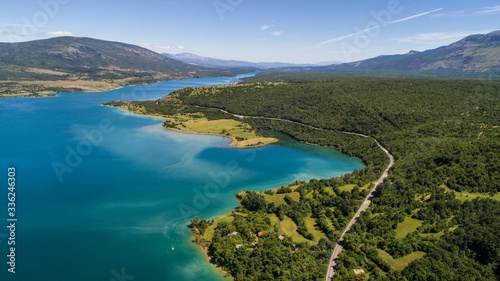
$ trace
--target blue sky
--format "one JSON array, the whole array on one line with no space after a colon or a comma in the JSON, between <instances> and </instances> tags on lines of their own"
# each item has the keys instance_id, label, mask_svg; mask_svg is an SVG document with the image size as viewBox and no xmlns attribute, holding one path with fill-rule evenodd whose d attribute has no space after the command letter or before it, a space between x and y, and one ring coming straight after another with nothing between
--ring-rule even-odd
<instances>
[{"instance_id":1,"label":"blue sky","mask_svg":"<svg viewBox=\"0 0 500 281\"><path fill-rule=\"evenodd\" d=\"M144 0L140 1L118 0L18 0L2 2L0 13L0 42L19 42L64 35L83 36L135 44L160 52L188 52L211 57L253 61L311 63L326 61L354 61L387 54L405 53L411 50L420 51L452 43L470 34L483 33L500 29L500 1L484 0L431 1L427 0L353 0L317 0L313 1L299 0L164 0L160 1Z\"/></svg>"}]
</instances>

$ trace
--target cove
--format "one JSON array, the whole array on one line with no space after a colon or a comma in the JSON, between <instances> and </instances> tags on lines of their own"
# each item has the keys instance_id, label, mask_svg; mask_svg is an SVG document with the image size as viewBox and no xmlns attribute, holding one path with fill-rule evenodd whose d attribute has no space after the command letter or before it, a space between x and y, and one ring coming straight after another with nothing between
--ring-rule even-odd
<instances>
[{"instance_id":1,"label":"cove","mask_svg":"<svg viewBox=\"0 0 500 281\"><path fill-rule=\"evenodd\" d=\"M191 241L188 217L193 212L201 218L213 218L230 211L237 206L236 193L241 190L263 190L275 188L299 180L327 178L344 174L364 166L359 159L348 157L332 149L302 144L281 136L282 142L254 149L239 149L228 146L231 140L215 136L189 134L166 130L161 127L162 119L152 117L133 115L123 110L101 106L105 102L116 100L156 100L177 89L210 85L229 84L238 79L227 77L218 77L164 82L148 85L128 87L102 93L66 93L50 98L18 98L0 99L1 132L0 137L0 180L6 184L8 167L16 167L16 274L8 273L6 264L9 247L7 243L7 184L2 189L2 221L5 226L0 227L0 280L38 281L144 280L224 280L222 274L206 261L206 257ZM217 185L217 189L205 189Z\"/></svg>"}]
</instances>

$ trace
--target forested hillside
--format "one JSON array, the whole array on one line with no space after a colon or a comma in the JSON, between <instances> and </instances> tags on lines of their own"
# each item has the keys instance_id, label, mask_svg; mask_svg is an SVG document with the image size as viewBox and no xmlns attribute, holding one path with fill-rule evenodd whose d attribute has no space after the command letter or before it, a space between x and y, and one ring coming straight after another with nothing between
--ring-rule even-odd
<instances>
[{"instance_id":1,"label":"forested hillside","mask_svg":"<svg viewBox=\"0 0 500 281\"><path fill-rule=\"evenodd\" d=\"M372 205L346 237L346 246L339 258L336 278L340 280L473 280L497 280L500 275L500 205L498 193L500 186L500 81L408 79L394 78L359 78L286 82L270 82L183 89L155 102L140 103L151 114L167 111L201 112L213 119L235 118L219 110L242 115L260 117L243 119L257 129L281 131L298 140L336 148L347 154L361 158L367 167L342 178L301 183L296 190L301 194L297 200L286 199L279 207L248 193L241 198L242 208L225 224L203 221L206 229L210 224L215 233L206 243L215 262L238 280L324 280L328 258L325 253L331 250L339 234L353 215L370 183L378 178L389 161L372 139L343 133L352 132L368 135L376 139L395 156L396 162L384 184L379 187ZM267 230L272 241L250 245L253 236L242 242L226 235L230 231L242 232L242 225L253 232ZM283 232L279 229L290 218L308 244L302 244L290 237L280 242L274 238ZM308 234L318 230L326 237L322 242ZM299 124L264 118L281 118L304 124ZM314 225L302 223L303 218L313 218ZM273 255L288 247L289 254ZM352 269L363 269L364 273L356 276ZM293 261L303 261L289 264L289 257L294 254ZM307 273L301 264L311 265ZM203 233L195 222L198 235ZM277 216L279 221L265 220ZM288 269L278 270L288 263ZM280 77L286 81L288 73ZM236 249L235 243L244 245Z\"/></svg>"}]
</instances>

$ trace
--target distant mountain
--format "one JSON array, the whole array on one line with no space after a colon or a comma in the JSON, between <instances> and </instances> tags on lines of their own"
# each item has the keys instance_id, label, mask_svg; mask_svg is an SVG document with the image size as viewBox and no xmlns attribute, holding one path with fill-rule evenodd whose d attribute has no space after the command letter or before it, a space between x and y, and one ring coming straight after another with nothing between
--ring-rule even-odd
<instances>
[{"instance_id":1,"label":"distant mountain","mask_svg":"<svg viewBox=\"0 0 500 281\"><path fill-rule=\"evenodd\" d=\"M500 76L500 31L495 31L488 34L482 35L471 35L461 40L450 45L422 52L412 51L406 54L398 55L381 56L374 58L351 63L347 63L316 68L307 70L324 71L359 72L364 73L380 73L423 74L453 76L465 76L469 75L476 76L482 76L486 74L496 76Z\"/></svg>"},{"instance_id":2,"label":"distant mountain","mask_svg":"<svg viewBox=\"0 0 500 281\"><path fill-rule=\"evenodd\" d=\"M263 69L267 69L289 67L311 67L315 66L328 65L336 63L337 62L328 62L316 64L303 64L283 63L277 62L265 63L257 63L244 61L232 60L226 60L214 58L200 56L190 53L185 52L178 54L172 54L164 53L163 55L170 58L194 65L209 67L224 68L246 68Z\"/></svg>"},{"instance_id":3,"label":"distant mountain","mask_svg":"<svg viewBox=\"0 0 500 281\"><path fill-rule=\"evenodd\" d=\"M19 78L40 76L49 79L51 75L57 78L66 77L86 77L94 79L115 79L160 76L167 78L181 78L198 77L204 74L208 69L184 63L164 56L144 48L128 44L87 38L67 37L58 37L54 38L18 43L0 43L0 80L15 77Z\"/></svg>"}]
</instances>

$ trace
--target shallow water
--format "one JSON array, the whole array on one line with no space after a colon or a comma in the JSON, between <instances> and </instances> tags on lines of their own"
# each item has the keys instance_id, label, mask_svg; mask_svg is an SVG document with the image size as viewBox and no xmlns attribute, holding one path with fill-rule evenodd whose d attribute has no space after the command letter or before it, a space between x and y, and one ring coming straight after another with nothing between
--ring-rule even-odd
<instances>
[{"instance_id":1,"label":"shallow water","mask_svg":"<svg viewBox=\"0 0 500 281\"><path fill-rule=\"evenodd\" d=\"M363 167L360 160L345 156L331 149L311 146L289 140L255 149L240 149L229 147L230 139L214 136L188 134L166 130L161 127L162 119L133 115L119 109L101 106L102 103L114 100L154 100L180 88L231 83L235 78L219 77L212 78L162 82L152 85L129 87L103 93L66 93L54 98L18 98L0 99L0 178L4 185L0 207L4 226L0 228L0 280L38 281L139 280L211 280L223 280L222 274L206 262L205 256L190 241L189 219L195 215L205 218L213 218L237 207L236 192L243 189L264 190L300 180L337 176ZM7 216L7 169L12 166L16 169L16 274L8 273Z\"/></svg>"}]
</instances>

